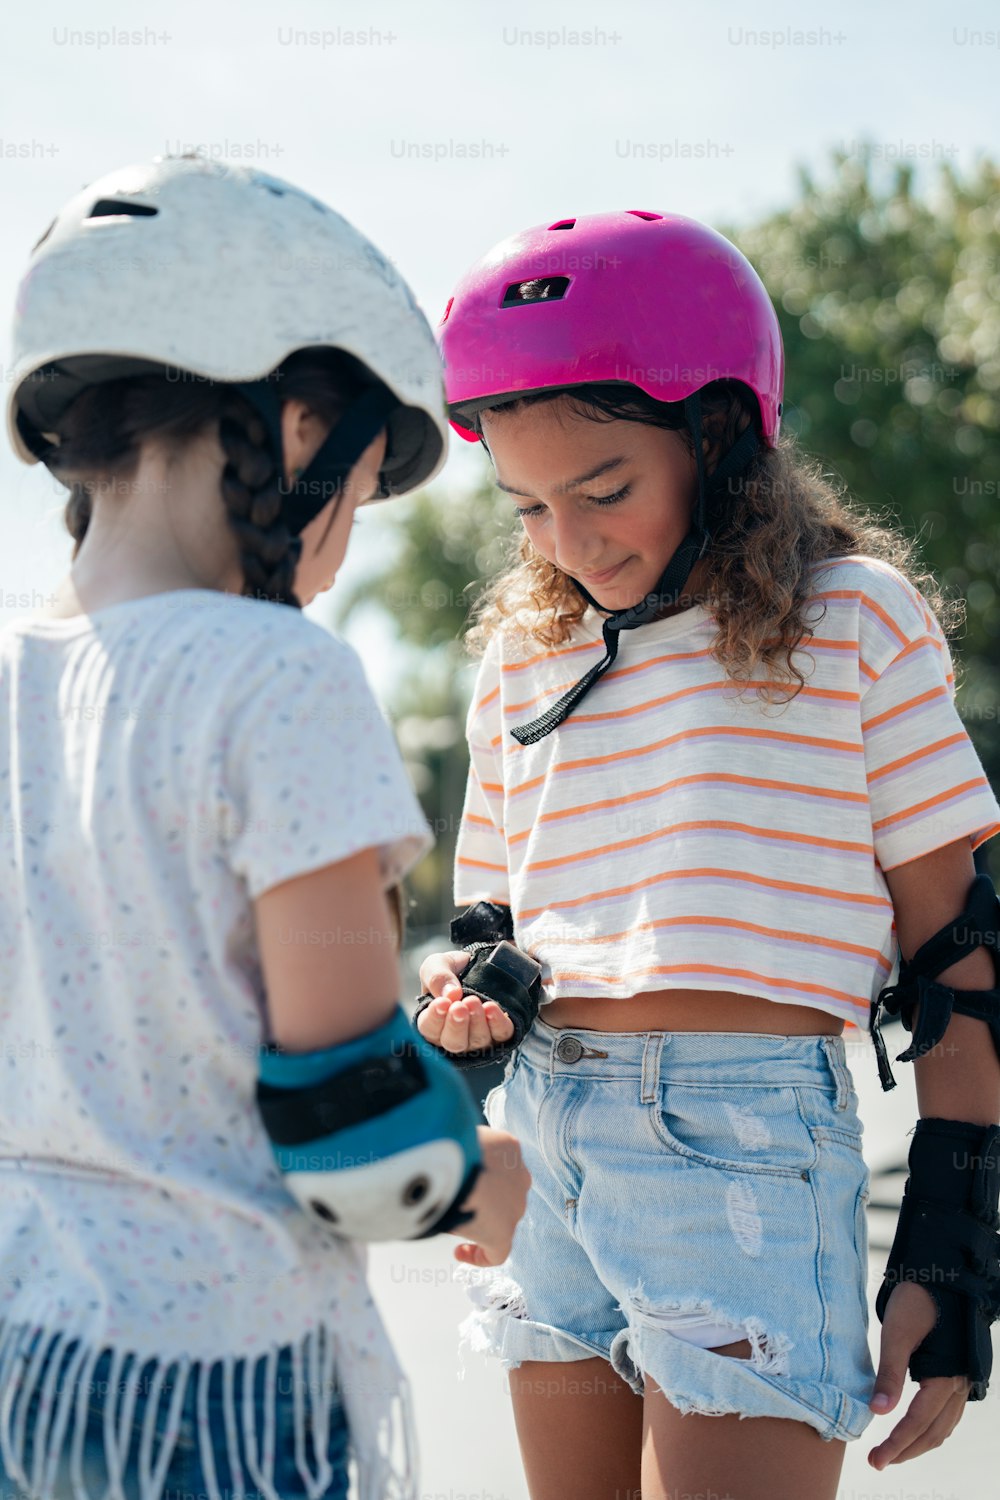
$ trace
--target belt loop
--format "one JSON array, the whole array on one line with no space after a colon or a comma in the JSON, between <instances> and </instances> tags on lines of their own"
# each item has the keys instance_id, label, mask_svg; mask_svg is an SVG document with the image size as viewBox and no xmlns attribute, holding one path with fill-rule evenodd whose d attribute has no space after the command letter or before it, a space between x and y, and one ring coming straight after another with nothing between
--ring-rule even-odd
<instances>
[{"instance_id":1,"label":"belt loop","mask_svg":"<svg viewBox=\"0 0 1000 1500\"><path fill-rule=\"evenodd\" d=\"M659 1088L660 1057L666 1034L661 1032L648 1032L645 1040L642 1065L641 1103L657 1102Z\"/></svg>"},{"instance_id":2,"label":"belt loop","mask_svg":"<svg viewBox=\"0 0 1000 1500\"><path fill-rule=\"evenodd\" d=\"M830 1035L821 1038L829 1069L835 1083L837 1092L835 1106L838 1111L846 1109L852 1086L851 1080L846 1061L846 1054L842 1037Z\"/></svg>"}]
</instances>

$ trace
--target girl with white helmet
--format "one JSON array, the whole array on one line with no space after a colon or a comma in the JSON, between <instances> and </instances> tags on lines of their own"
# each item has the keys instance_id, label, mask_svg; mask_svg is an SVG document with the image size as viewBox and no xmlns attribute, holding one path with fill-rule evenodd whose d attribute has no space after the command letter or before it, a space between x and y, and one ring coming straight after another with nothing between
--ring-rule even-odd
<instances>
[{"instance_id":1,"label":"girl with white helmet","mask_svg":"<svg viewBox=\"0 0 1000 1500\"><path fill-rule=\"evenodd\" d=\"M504 1260L528 1184L515 1142L503 1132L480 1130L466 1087L399 1008L397 884L431 839L355 653L300 612L337 574L356 506L424 484L444 462L447 431L438 350L409 289L374 246L322 202L257 171L181 157L122 170L85 189L64 208L36 246L18 295L8 422L15 449L66 485L74 564L48 610L0 631L0 763L9 801L0 866L0 1039L5 1063L0 1128L0 1493L6 1497L209 1495L343 1496L351 1454L365 1498L415 1494L409 1397L365 1282L363 1242L458 1231L479 1265Z\"/></svg>"},{"instance_id":2,"label":"girl with white helmet","mask_svg":"<svg viewBox=\"0 0 1000 1500\"><path fill-rule=\"evenodd\" d=\"M525 531L514 563L486 592L471 639L484 651L467 723L471 766L456 863L456 950L425 961L419 1029L463 1066L513 1054L486 1115L520 1138L533 1182L508 1262L475 1297L468 1334L507 1366L532 1500L717 1493L749 1500L833 1500L846 1444L900 1399L907 1364L922 1390L870 1460L878 1469L936 1446L987 1387L990 1321L1000 1314L997 1201L1000 1166L1000 1012L996 896L972 851L1000 830L1000 809L954 706L954 681L934 579L917 571L904 538L863 520L780 432L784 356L775 312L752 266L722 235L680 215L633 211L560 220L502 241L461 280L439 329L453 425L486 448ZM871 1026L884 1088L894 1083L876 1019L880 1002L912 1030L920 1107L903 1210L877 1306L884 1342L877 1382L867 1346L867 1168L844 1040ZM485 971L482 950L503 937L540 966L541 996ZM900 983L887 989L899 936Z\"/></svg>"}]
</instances>

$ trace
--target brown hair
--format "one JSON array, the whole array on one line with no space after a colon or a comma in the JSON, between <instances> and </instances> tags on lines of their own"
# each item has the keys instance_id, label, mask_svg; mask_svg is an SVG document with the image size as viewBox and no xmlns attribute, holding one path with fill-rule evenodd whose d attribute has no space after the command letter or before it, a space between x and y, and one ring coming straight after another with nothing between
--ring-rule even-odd
<instances>
[{"instance_id":1,"label":"brown hair","mask_svg":"<svg viewBox=\"0 0 1000 1500\"><path fill-rule=\"evenodd\" d=\"M762 665L777 681L797 682L793 698L806 680L792 659L796 646L815 628L815 616L807 623L812 568L826 559L860 553L894 565L923 596L947 632L955 630L965 617L962 602L945 598L932 574L921 567L914 543L896 530L858 512L847 493L787 436L773 450L761 446L743 475L726 482L724 494L710 505L708 523L714 539L705 555L702 593L719 626L711 654L735 681L746 680ZM510 563L478 599L465 644L480 655L492 635L510 620L541 646L564 643L589 607L569 576L536 552L525 534L515 540ZM498 413L565 395L576 413L595 421L632 420L679 431L691 456L695 452L681 403L661 403L635 387L607 384L534 394L492 409ZM705 466L708 476L751 421L761 433L757 400L743 383L728 380L713 382L701 390L702 430L709 443ZM758 694L770 700L771 683L757 687Z\"/></svg>"},{"instance_id":2,"label":"brown hair","mask_svg":"<svg viewBox=\"0 0 1000 1500\"><path fill-rule=\"evenodd\" d=\"M229 525L239 539L244 595L302 609L292 585L302 546L301 537L291 532L282 515L283 481L269 443L265 421L231 384L193 378L185 372L156 371L93 384L80 393L53 427L59 444L45 456L46 467L70 489L63 516L74 542L73 557L77 556L91 520L94 490L131 480L138 466L142 444L152 438L165 443L170 454L215 425L226 459L219 486ZM351 401L369 381L358 361L340 351L326 348L296 351L268 377L279 382L281 398L300 398L331 428ZM402 947L405 918L401 887L395 885L386 892L396 941Z\"/></svg>"},{"instance_id":3,"label":"brown hair","mask_svg":"<svg viewBox=\"0 0 1000 1500\"><path fill-rule=\"evenodd\" d=\"M91 384L77 397L56 425L60 445L46 456L47 467L71 490L63 515L78 552L90 521L94 489L131 479L138 465L141 443L157 438L174 451L215 424L227 460L219 484L228 522L240 541L245 595L301 607L291 587L301 550L301 538L292 534L282 517L282 482L262 418L231 384L195 378L182 371L157 372ZM353 359L333 349L302 350L292 355L268 377L279 382L281 397L302 399L331 427L364 383Z\"/></svg>"}]
</instances>

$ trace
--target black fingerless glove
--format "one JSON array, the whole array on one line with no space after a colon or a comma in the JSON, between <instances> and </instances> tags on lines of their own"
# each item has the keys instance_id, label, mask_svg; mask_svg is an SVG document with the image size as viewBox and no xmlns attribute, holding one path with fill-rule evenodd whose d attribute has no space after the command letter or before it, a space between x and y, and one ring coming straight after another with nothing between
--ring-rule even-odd
<instances>
[{"instance_id":1,"label":"black fingerless glove","mask_svg":"<svg viewBox=\"0 0 1000 1500\"><path fill-rule=\"evenodd\" d=\"M997 1212L1000 1193L1000 1125L985 1126L931 1117L917 1122L909 1152L909 1171L896 1232L875 1309L881 1324L891 1292L900 1282L911 1281L925 1287L938 1305L938 1322L910 1357L909 1374L916 1381L938 1376L965 1375L972 1381L968 1400L984 1399L992 1366L991 1324L1000 1317L1000 1217Z\"/></svg>"},{"instance_id":2,"label":"black fingerless glove","mask_svg":"<svg viewBox=\"0 0 1000 1500\"><path fill-rule=\"evenodd\" d=\"M451 922L451 939L472 954L471 961L459 978L463 994L497 1002L513 1023L513 1035L505 1042L462 1054L441 1051L459 1068L478 1068L502 1061L520 1045L537 1015L541 996L541 965L514 946L511 908L484 901L473 906ZM414 1022L436 997L423 995L413 1016Z\"/></svg>"}]
</instances>

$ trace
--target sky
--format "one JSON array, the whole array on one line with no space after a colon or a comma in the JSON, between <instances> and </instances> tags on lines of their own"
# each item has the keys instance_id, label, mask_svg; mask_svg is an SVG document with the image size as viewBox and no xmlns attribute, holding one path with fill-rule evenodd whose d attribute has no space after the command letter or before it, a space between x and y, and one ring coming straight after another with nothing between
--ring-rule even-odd
<instances>
[{"instance_id":1,"label":"sky","mask_svg":"<svg viewBox=\"0 0 1000 1500\"><path fill-rule=\"evenodd\" d=\"M10 386L7 323L29 250L62 203L85 184L126 163L194 149L214 158L249 161L318 195L355 223L395 262L434 323L462 272L501 238L536 223L614 208L668 209L714 223L746 223L795 200L800 167L828 179L831 149L868 150L882 162L906 155L928 183L941 161L967 169L997 142L1000 19L986 0L941 8L924 3L877 7L854 0L821 9L779 0L765 8L714 0L697 7L626 1L569 4L333 3L198 5L186 0L139 9L93 0L84 8L42 2L0 22L0 368L5 401ZM69 569L70 544L61 522L61 493L42 469L21 466L0 439L0 622L34 611ZM383 695L391 677L390 636L367 615L354 640ZM374 514L360 526L337 588L360 576L385 543L385 516ZM456 439L440 484L458 488L479 476L483 456ZM336 589L310 606L309 614L328 624Z\"/></svg>"}]
</instances>

